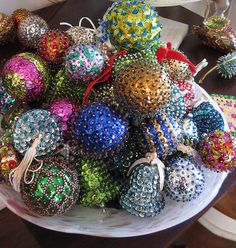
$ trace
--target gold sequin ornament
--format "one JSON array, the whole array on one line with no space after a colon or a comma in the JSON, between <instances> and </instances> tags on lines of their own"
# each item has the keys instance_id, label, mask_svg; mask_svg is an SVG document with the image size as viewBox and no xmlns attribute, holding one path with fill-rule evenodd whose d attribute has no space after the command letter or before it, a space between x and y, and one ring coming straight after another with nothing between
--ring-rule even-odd
<instances>
[{"instance_id":1,"label":"gold sequin ornament","mask_svg":"<svg viewBox=\"0 0 236 248\"><path fill-rule=\"evenodd\" d=\"M0 45L6 44L7 43L12 40L15 34L15 25L13 20L12 17L8 16L5 14L0 12Z\"/></svg>"},{"instance_id":2,"label":"gold sequin ornament","mask_svg":"<svg viewBox=\"0 0 236 248\"><path fill-rule=\"evenodd\" d=\"M141 63L137 62L132 64L120 72L116 77L114 85L114 89L122 106L130 112L134 112L143 115L151 115L167 103L170 99L172 90L171 85L171 80L164 68L158 65L146 63Z\"/></svg>"},{"instance_id":3,"label":"gold sequin ornament","mask_svg":"<svg viewBox=\"0 0 236 248\"><path fill-rule=\"evenodd\" d=\"M12 17L16 25L19 25L19 23L26 19L29 16L33 14L29 11L30 10L20 8L20 9L15 10L12 14Z\"/></svg>"}]
</instances>

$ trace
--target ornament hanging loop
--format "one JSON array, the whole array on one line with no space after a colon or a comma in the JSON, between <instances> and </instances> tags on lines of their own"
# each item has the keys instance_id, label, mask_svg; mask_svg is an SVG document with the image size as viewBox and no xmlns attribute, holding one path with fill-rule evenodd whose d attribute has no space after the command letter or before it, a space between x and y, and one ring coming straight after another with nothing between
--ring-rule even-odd
<instances>
[{"instance_id":1,"label":"ornament hanging loop","mask_svg":"<svg viewBox=\"0 0 236 248\"><path fill-rule=\"evenodd\" d=\"M159 190L162 191L164 186L165 174L164 172L165 166L161 160L157 157L157 153L155 152L150 152L145 155L145 158L141 158L141 159L135 161L130 167L127 173L127 176L130 176L131 173L134 168L140 164L144 163L148 163L157 167L158 169L159 176L160 180L160 185Z\"/></svg>"},{"instance_id":2,"label":"ornament hanging loop","mask_svg":"<svg viewBox=\"0 0 236 248\"><path fill-rule=\"evenodd\" d=\"M79 27L81 27L83 20L87 20L91 25L93 29L89 28L85 28L93 32L96 32L97 30L97 29L94 24L92 20L90 18L86 17L82 17L79 22Z\"/></svg>"},{"instance_id":3,"label":"ornament hanging loop","mask_svg":"<svg viewBox=\"0 0 236 248\"><path fill-rule=\"evenodd\" d=\"M20 192L20 183L23 176L24 176L24 181L27 183L29 183L33 181L34 177L34 172L36 171L30 170L29 169L30 167L37 154L37 152L36 150L41 141L42 137L42 136L40 133L35 139L32 145L25 154L23 159L19 165L19 166L10 172L9 176L9 180L15 191ZM29 171L33 172L33 176L30 181L27 181L27 172ZM41 166L40 169L42 167L42 163L41 162ZM37 168L36 172L38 170Z\"/></svg>"}]
</instances>

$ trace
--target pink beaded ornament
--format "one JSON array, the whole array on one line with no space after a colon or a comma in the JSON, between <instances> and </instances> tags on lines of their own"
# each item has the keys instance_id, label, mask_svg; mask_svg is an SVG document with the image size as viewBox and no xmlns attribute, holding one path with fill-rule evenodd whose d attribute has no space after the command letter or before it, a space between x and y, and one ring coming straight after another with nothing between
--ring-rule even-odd
<instances>
[{"instance_id":1,"label":"pink beaded ornament","mask_svg":"<svg viewBox=\"0 0 236 248\"><path fill-rule=\"evenodd\" d=\"M201 142L199 146L199 152L202 159L206 167L212 170L217 172L228 171L236 167L236 135L233 133L225 131L221 131L217 130L216 131L212 133L207 135Z\"/></svg>"}]
</instances>

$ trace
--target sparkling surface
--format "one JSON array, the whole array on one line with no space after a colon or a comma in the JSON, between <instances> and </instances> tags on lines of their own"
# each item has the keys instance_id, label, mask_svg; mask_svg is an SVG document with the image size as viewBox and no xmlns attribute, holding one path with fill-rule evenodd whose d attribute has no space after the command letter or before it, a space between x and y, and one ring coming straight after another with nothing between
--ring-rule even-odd
<instances>
[{"instance_id":1,"label":"sparkling surface","mask_svg":"<svg viewBox=\"0 0 236 248\"><path fill-rule=\"evenodd\" d=\"M25 184L22 179L21 184L21 195L23 200L30 210L40 215L45 216L61 215L73 207L78 197L80 187L78 183L78 176L76 171L67 167L64 161L61 161L54 157L51 157L51 159L45 160L43 165L41 169L35 173L35 178L31 184Z\"/></svg>"},{"instance_id":2,"label":"sparkling surface","mask_svg":"<svg viewBox=\"0 0 236 248\"><path fill-rule=\"evenodd\" d=\"M118 115L112 109L108 107L102 102L96 102L84 107L79 111L75 121L73 129L79 143L82 147L85 152L92 156L97 157L102 157L111 154L119 149L126 139L128 135L128 123Z\"/></svg>"},{"instance_id":3,"label":"sparkling surface","mask_svg":"<svg viewBox=\"0 0 236 248\"><path fill-rule=\"evenodd\" d=\"M14 56L9 60L8 60L3 69L2 73L4 86L9 94L18 100L22 100L33 101L43 96L47 89L49 85L51 80L51 76L49 71L45 63L41 58L34 54L30 53L21 53Z\"/></svg>"},{"instance_id":4,"label":"sparkling surface","mask_svg":"<svg viewBox=\"0 0 236 248\"><path fill-rule=\"evenodd\" d=\"M120 188L118 183L114 181L108 171L103 162L98 160L86 158L80 158L76 164L76 167L79 173L80 182L81 186L81 193L78 200L78 203L84 206L102 206L110 200L116 197L119 193Z\"/></svg>"},{"instance_id":5,"label":"sparkling surface","mask_svg":"<svg viewBox=\"0 0 236 248\"><path fill-rule=\"evenodd\" d=\"M46 33L49 29L48 25L45 20L44 20L40 17L36 15L31 15L19 23L17 31L17 34L20 42L25 46L31 48L36 48L38 43L38 39Z\"/></svg>"},{"instance_id":6,"label":"sparkling surface","mask_svg":"<svg viewBox=\"0 0 236 248\"><path fill-rule=\"evenodd\" d=\"M0 78L0 113L3 115L7 113L11 108L15 102L15 99L8 94L5 89L2 83L2 81Z\"/></svg>"},{"instance_id":7,"label":"sparkling surface","mask_svg":"<svg viewBox=\"0 0 236 248\"><path fill-rule=\"evenodd\" d=\"M19 25L20 23L21 22L31 15L33 14L29 11L30 10L19 8L21 9L16 9L12 14L13 19L16 25Z\"/></svg>"},{"instance_id":8,"label":"sparkling surface","mask_svg":"<svg viewBox=\"0 0 236 248\"><path fill-rule=\"evenodd\" d=\"M39 40L38 42L37 51L42 58L47 61L53 64L59 64L63 62L63 60L65 53L66 49L71 46L73 42L69 36L64 32L60 30L50 30L42 36Z\"/></svg>"},{"instance_id":9,"label":"sparkling surface","mask_svg":"<svg viewBox=\"0 0 236 248\"><path fill-rule=\"evenodd\" d=\"M151 115L166 104L169 100L171 96L171 82L169 77L164 68L159 66L148 63L137 62L130 65L123 70L119 75L114 83L114 89L122 107L127 109L128 112L134 113L142 115Z\"/></svg>"},{"instance_id":10,"label":"sparkling surface","mask_svg":"<svg viewBox=\"0 0 236 248\"><path fill-rule=\"evenodd\" d=\"M0 147L0 174L5 178L5 182L9 181L8 180L8 177L11 170L17 167L19 163L18 158L19 160L19 155L16 151L12 145L7 145Z\"/></svg>"},{"instance_id":11,"label":"sparkling surface","mask_svg":"<svg viewBox=\"0 0 236 248\"><path fill-rule=\"evenodd\" d=\"M172 92L170 100L160 109L156 112L159 114L163 114L168 116L172 116L173 118L181 120L186 115L187 111L185 104L184 98L177 86L173 85L172 86Z\"/></svg>"},{"instance_id":12,"label":"sparkling surface","mask_svg":"<svg viewBox=\"0 0 236 248\"><path fill-rule=\"evenodd\" d=\"M140 217L153 217L160 214L161 210L165 207L165 203L163 195L159 190L159 176L157 167L151 165L147 163L142 163L144 164L140 164L134 168L130 177L126 193L122 194L120 199L120 203L123 208L131 214Z\"/></svg>"},{"instance_id":13,"label":"sparkling surface","mask_svg":"<svg viewBox=\"0 0 236 248\"><path fill-rule=\"evenodd\" d=\"M97 78L102 72L105 66L105 60L104 56L100 50L93 45L89 44L91 45L75 45L70 48L66 53L65 63L65 67L68 75L69 76L75 80L81 80L85 82L89 82L92 80Z\"/></svg>"},{"instance_id":14,"label":"sparkling surface","mask_svg":"<svg viewBox=\"0 0 236 248\"><path fill-rule=\"evenodd\" d=\"M205 164L206 167L214 171L218 172L231 170L231 169L235 168L236 164L236 138L235 133L231 133L229 132L216 130L210 134L206 135L199 145L199 152L202 159Z\"/></svg>"},{"instance_id":15,"label":"sparkling surface","mask_svg":"<svg viewBox=\"0 0 236 248\"><path fill-rule=\"evenodd\" d=\"M22 115L17 121L14 128L13 133L13 137L14 145L16 149L19 153L24 154L32 145L34 141L40 133L42 136L41 141L36 149L37 153L37 156L40 156L48 154L56 149L62 142L62 137L61 124L59 120L54 115L49 112L45 110L38 109L34 109L27 112Z\"/></svg>"},{"instance_id":16,"label":"sparkling surface","mask_svg":"<svg viewBox=\"0 0 236 248\"><path fill-rule=\"evenodd\" d=\"M179 201L184 201L182 202L190 201L197 198L203 190L205 182L204 174L202 170L198 166L198 165L193 158L186 155L177 155L168 160L165 164L167 166L165 172L165 179L164 190L167 196L174 200Z\"/></svg>"},{"instance_id":17,"label":"sparkling surface","mask_svg":"<svg viewBox=\"0 0 236 248\"><path fill-rule=\"evenodd\" d=\"M0 45L2 45L11 41L13 38L15 34L15 25L13 20L12 17L8 16L5 14L1 12L0 13Z\"/></svg>"},{"instance_id":18,"label":"sparkling surface","mask_svg":"<svg viewBox=\"0 0 236 248\"><path fill-rule=\"evenodd\" d=\"M65 32L69 35L76 45L89 44L95 44L96 40L96 37L94 32L84 27L74 26L75 27L71 27Z\"/></svg>"},{"instance_id":19,"label":"sparkling surface","mask_svg":"<svg viewBox=\"0 0 236 248\"><path fill-rule=\"evenodd\" d=\"M150 119L145 121L142 125L140 131L144 137L143 142L144 149L147 151L151 151L155 149L159 158L166 158L166 156L173 154L176 150L178 145L183 142L183 131L181 125L176 120L169 116L170 117L163 115L156 115L155 118Z\"/></svg>"},{"instance_id":20,"label":"sparkling surface","mask_svg":"<svg viewBox=\"0 0 236 248\"><path fill-rule=\"evenodd\" d=\"M86 87L80 83L75 83L70 81L70 80L66 74L65 69L62 69L57 72L49 89L47 96L46 103L50 103L55 100L62 98L67 98L71 100L76 102L81 103L86 89Z\"/></svg>"},{"instance_id":21,"label":"sparkling surface","mask_svg":"<svg viewBox=\"0 0 236 248\"><path fill-rule=\"evenodd\" d=\"M53 101L49 107L49 111L56 116L59 117L62 123L62 130L64 131L68 130L68 126L67 123L72 115L76 110L78 107L75 103L67 99L59 99L54 101Z\"/></svg>"},{"instance_id":22,"label":"sparkling surface","mask_svg":"<svg viewBox=\"0 0 236 248\"><path fill-rule=\"evenodd\" d=\"M204 136L204 134L208 134L215 131L216 130L224 130L224 121L222 115L208 102L203 102L196 108L194 108L192 112L193 116L193 120L197 127L199 135L202 136Z\"/></svg>"},{"instance_id":23,"label":"sparkling surface","mask_svg":"<svg viewBox=\"0 0 236 248\"><path fill-rule=\"evenodd\" d=\"M148 5L143 3L142 1L130 0L132 1L122 1L117 3L110 11L107 15L106 18L109 36L113 45L115 45L119 50L135 48L133 49L141 50L146 48L157 47L159 42L160 33L162 28L159 17L156 11Z\"/></svg>"},{"instance_id":24,"label":"sparkling surface","mask_svg":"<svg viewBox=\"0 0 236 248\"><path fill-rule=\"evenodd\" d=\"M178 80L174 81L174 84L178 87L180 91L183 95L185 103L185 104L187 111L191 111L193 103L193 101L195 98L195 90L192 84L189 82L185 80L179 79L181 80Z\"/></svg>"}]
</instances>

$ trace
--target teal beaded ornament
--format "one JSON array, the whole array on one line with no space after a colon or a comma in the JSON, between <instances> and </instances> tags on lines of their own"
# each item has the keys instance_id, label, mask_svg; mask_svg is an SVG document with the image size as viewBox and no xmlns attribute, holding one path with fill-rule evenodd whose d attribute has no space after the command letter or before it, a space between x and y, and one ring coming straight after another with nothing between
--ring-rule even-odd
<instances>
[{"instance_id":1,"label":"teal beaded ornament","mask_svg":"<svg viewBox=\"0 0 236 248\"><path fill-rule=\"evenodd\" d=\"M200 137L202 137L206 134L208 134L213 132L216 130L224 130L224 121L222 115L208 102L202 102L200 105L193 109L192 113L193 117L193 120L197 127L198 132Z\"/></svg>"},{"instance_id":2,"label":"teal beaded ornament","mask_svg":"<svg viewBox=\"0 0 236 248\"><path fill-rule=\"evenodd\" d=\"M235 51L227 54L218 58L216 66L215 66L212 68L206 73L205 73L199 81L199 83L202 83L207 76L212 72L215 70L218 70L218 73L224 78L229 79L236 75L236 53Z\"/></svg>"},{"instance_id":3,"label":"teal beaded ornament","mask_svg":"<svg viewBox=\"0 0 236 248\"><path fill-rule=\"evenodd\" d=\"M48 159L43 161L43 165L34 172L34 176L28 182L21 179L21 195L24 202L29 209L33 212L39 215L46 216L61 215L71 209L76 202L78 197L80 188L78 181L78 175L75 169L71 169L70 167L66 165L65 161L56 157L52 157ZM29 173L26 179L32 175Z\"/></svg>"},{"instance_id":4,"label":"teal beaded ornament","mask_svg":"<svg viewBox=\"0 0 236 248\"><path fill-rule=\"evenodd\" d=\"M22 177L26 178L28 170L30 172L30 166L34 160L38 160L36 158L50 153L55 150L58 146L62 144L62 132L60 120L48 111L40 109L35 109L27 112L22 115L17 121L14 127L13 134L13 141L15 149L21 154L25 156L18 167L11 171L9 178L10 182L15 190L19 192L20 190L20 182Z\"/></svg>"},{"instance_id":5,"label":"teal beaded ornament","mask_svg":"<svg viewBox=\"0 0 236 248\"><path fill-rule=\"evenodd\" d=\"M59 119L58 119L52 114L48 111L40 109L35 109L27 112L22 115L18 120L15 125L13 132L13 137L14 145L17 151L24 155L27 151L32 145L35 139L41 134L41 140L37 148L36 147L37 156L42 156L50 153L56 149L62 142L62 137L61 124Z\"/></svg>"},{"instance_id":6,"label":"teal beaded ornament","mask_svg":"<svg viewBox=\"0 0 236 248\"><path fill-rule=\"evenodd\" d=\"M162 211L165 206L165 202L162 191L164 179L163 177L164 173L164 166L159 159L155 158L151 161L149 157L137 160L130 168L131 174L127 187L126 192L121 195L120 201L120 205L127 211L131 214L140 217L153 217L157 215Z\"/></svg>"},{"instance_id":7,"label":"teal beaded ornament","mask_svg":"<svg viewBox=\"0 0 236 248\"><path fill-rule=\"evenodd\" d=\"M77 202L83 206L99 206L103 207L107 202L115 198L119 193L120 187L118 183L113 180L106 167L102 161L94 159L88 158L79 158L76 164L76 168L79 174L81 189L81 193Z\"/></svg>"}]
</instances>

